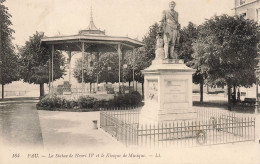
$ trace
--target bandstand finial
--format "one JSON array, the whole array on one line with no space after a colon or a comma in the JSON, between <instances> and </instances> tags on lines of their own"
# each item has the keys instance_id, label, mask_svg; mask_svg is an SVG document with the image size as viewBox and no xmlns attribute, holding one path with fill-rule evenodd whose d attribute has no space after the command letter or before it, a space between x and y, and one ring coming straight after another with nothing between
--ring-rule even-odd
<instances>
[{"instance_id":1,"label":"bandstand finial","mask_svg":"<svg viewBox=\"0 0 260 164\"><path fill-rule=\"evenodd\" d=\"M85 30L81 30L80 29L79 34L84 35L105 35L105 31L101 31L100 29L95 26L93 18L92 2L92 0L91 0L90 9L90 21L88 26Z\"/></svg>"},{"instance_id":2,"label":"bandstand finial","mask_svg":"<svg viewBox=\"0 0 260 164\"><path fill-rule=\"evenodd\" d=\"M91 6L90 17L90 21L94 22L93 21L93 17L92 4L92 0L91 2Z\"/></svg>"}]
</instances>

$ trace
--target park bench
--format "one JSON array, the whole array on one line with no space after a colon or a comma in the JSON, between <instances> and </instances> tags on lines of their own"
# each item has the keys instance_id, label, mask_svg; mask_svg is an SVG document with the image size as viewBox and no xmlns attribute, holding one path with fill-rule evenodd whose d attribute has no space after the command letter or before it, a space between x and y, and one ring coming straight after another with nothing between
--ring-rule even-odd
<instances>
[{"instance_id":1,"label":"park bench","mask_svg":"<svg viewBox=\"0 0 260 164\"><path fill-rule=\"evenodd\" d=\"M245 98L244 101L242 101L243 106L245 104L254 105L256 101L256 98Z\"/></svg>"}]
</instances>

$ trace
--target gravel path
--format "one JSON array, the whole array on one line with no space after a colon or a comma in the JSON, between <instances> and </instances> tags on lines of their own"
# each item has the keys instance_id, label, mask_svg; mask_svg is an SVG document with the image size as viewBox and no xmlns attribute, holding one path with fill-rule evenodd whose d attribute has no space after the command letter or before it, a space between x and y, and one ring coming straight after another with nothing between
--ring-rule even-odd
<instances>
[{"instance_id":1,"label":"gravel path","mask_svg":"<svg viewBox=\"0 0 260 164\"><path fill-rule=\"evenodd\" d=\"M0 105L0 138L1 142L9 146L16 147L30 146L35 147L42 147L43 145L42 135L41 130L38 112L35 107L37 100L31 99L16 99L16 100L1 102Z\"/></svg>"},{"instance_id":2,"label":"gravel path","mask_svg":"<svg viewBox=\"0 0 260 164\"><path fill-rule=\"evenodd\" d=\"M99 112L85 112L77 113L79 112L43 111L38 111L40 119L41 127L43 136L44 148L48 150L62 149L66 149L71 148L91 150L93 148L97 148L121 147L121 145L116 142L112 138L112 137L107 134L100 129L93 129L93 120L97 120L99 123Z\"/></svg>"}]
</instances>

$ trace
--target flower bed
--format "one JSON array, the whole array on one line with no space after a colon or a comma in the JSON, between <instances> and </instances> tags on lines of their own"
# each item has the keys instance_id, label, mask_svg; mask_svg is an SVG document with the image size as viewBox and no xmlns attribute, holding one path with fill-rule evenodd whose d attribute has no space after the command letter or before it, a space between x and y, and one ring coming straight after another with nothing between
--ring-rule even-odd
<instances>
[{"instance_id":1,"label":"flower bed","mask_svg":"<svg viewBox=\"0 0 260 164\"><path fill-rule=\"evenodd\" d=\"M37 104L36 106L38 110L62 111L86 112L93 111L99 111L101 107L102 108L126 107L131 107L139 105L142 99L140 94L138 92L134 92L130 94L124 94L114 95L114 98L109 100L101 99L100 100L92 97L87 96L85 97L80 97L76 100L66 100L66 99L55 96L46 96L41 99Z\"/></svg>"}]
</instances>

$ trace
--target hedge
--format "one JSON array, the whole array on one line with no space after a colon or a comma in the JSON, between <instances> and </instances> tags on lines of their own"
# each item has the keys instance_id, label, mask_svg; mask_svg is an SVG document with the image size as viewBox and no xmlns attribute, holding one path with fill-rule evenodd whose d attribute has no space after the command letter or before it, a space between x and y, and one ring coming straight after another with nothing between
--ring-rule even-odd
<instances>
[{"instance_id":1,"label":"hedge","mask_svg":"<svg viewBox=\"0 0 260 164\"><path fill-rule=\"evenodd\" d=\"M37 104L37 109L41 110L62 111L76 111L80 112L95 111L99 110L101 108L125 107L129 107L138 106L141 102L142 98L139 92L135 92L128 94L124 94L114 95L114 98L109 100L101 99L99 100L95 98L87 96L81 97L80 97L76 100L67 100L63 98L55 96L48 96L48 95L42 98Z\"/></svg>"}]
</instances>

